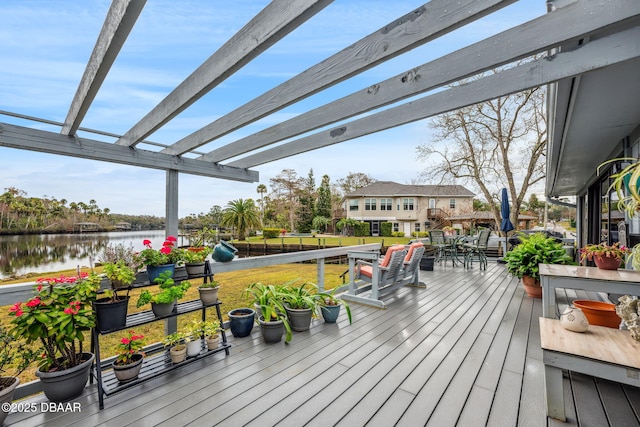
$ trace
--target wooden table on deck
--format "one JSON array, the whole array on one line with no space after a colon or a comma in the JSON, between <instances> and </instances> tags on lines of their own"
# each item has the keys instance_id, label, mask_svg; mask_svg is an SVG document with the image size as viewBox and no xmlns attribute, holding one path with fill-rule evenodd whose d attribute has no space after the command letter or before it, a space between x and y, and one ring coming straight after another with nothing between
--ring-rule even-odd
<instances>
[{"instance_id":1,"label":"wooden table on deck","mask_svg":"<svg viewBox=\"0 0 640 427\"><path fill-rule=\"evenodd\" d=\"M558 318L555 288L577 289L590 291L636 295L640 295L640 271L618 269L620 270L602 270L595 267L574 266L551 264L540 264L539 269L541 284L543 291L543 316L549 318Z\"/></svg>"},{"instance_id":2,"label":"wooden table on deck","mask_svg":"<svg viewBox=\"0 0 640 427\"><path fill-rule=\"evenodd\" d=\"M539 318L540 325L541 345L543 352L543 361L545 368L545 394L548 416L566 421L563 387L562 369L565 369L634 386L640 387L640 344L631 338L629 332L600 326L589 326L589 330L584 333L572 332L561 327L559 320L543 318Z\"/></svg>"}]
</instances>

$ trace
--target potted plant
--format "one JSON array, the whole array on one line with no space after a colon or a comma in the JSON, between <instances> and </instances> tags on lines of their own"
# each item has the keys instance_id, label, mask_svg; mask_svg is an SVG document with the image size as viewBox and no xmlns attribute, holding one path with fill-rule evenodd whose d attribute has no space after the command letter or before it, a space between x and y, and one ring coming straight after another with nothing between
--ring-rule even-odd
<instances>
[{"instance_id":1,"label":"potted plant","mask_svg":"<svg viewBox=\"0 0 640 427\"><path fill-rule=\"evenodd\" d=\"M220 330L221 326L219 320L210 320L208 321L203 321L201 326L201 331L206 340L208 350L213 350L217 348L219 344L220 340Z\"/></svg>"},{"instance_id":2,"label":"potted plant","mask_svg":"<svg viewBox=\"0 0 640 427\"><path fill-rule=\"evenodd\" d=\"M190 281L182 281L179 285L175 285L175 282L171 276L171 272L165 271L156 279L155 283L159 285L160 292L154 295L148 290L144 290L140 295L135 306L139 308L151 302L153 314L157 317L164 317L171 314L178 299L182 298L191 285Z\"/></svg>"},{"instance_id":3,"label":"potted plant","mask_svg":"<svg viewBox=\"0 0 640 427\"><path fill-rule=\"evenodd\" d=\"M207 257L211 252L211 249L203 246L204 247L190 247L183 251L183 260L185 264L186 270L189 277L201 277L204 275L205 265L205 261Z\"/></svg>"},{"instance_id":4,"label":"potted plant","mask_svg":"<svg viewBox=\"0 0 640 427\"><path fill-rule=\"evenodd\" d=\"M352 316L350 308L347 302L341 299L336 298L335 294L337 287L328 292L322 292L315 294L323 317L326 323L336 323L340 310L340 306L344 306L350 325L352 322Z\"/></svg>"},{"instance_id":5,"label":"potted plant","mask_svg":"<svg viewBox=\"0 0 640 427\"><path fill-rule=\"evenodd\" d=\"M151 241L147 239L143 240L144 249L137 254L136 259L138 263L147 267L147 274L150 283L155 283L155 279L164 271L170 271L172 277L175 269L175 264L181 260L182 256L181 251L174 246L177 240L174 236L168 236L159 250L152 249Z\"/></svg>"},{"instance_id":6,"label":"potted plant","mask_svg":"<svg viewBox=\"0 0 640 427\"><path fill-rule=\"evenodd\" d=\"M101 279L97 274L80 273L76 276L63 276L38 279L34 297L25 303L16 303L10 309L12 327L11 333L24 338L27 344L40 344L42 357L36 374L41 380L44 393L50 401L59 402L69 400L80 395L88 379L94 355L85 351L85 333L90 331L96 325L95 314L92 307Z\"/></svg>"},{"instance_id":7,"label":"potted plant","mask_svg":"<svg viewBox=\"0 0 640 427\"><path fill-rule=\"evenodd\" d=\"M120 383L131 381L137 378L140 372L143 363L144 353L142 352L144 335L137 335L134 330L129 330L126 336L122 337L120 342L117 346L118 353L116 359L113 363L114 374Z\"/></svg>"},{"instance_id":8,"label":"potted plant","mask_svg":"<svg viewBox=\"0 0 640 427\"><path fill-rule=\"evenodd\" d=\"M508 271L512 274L521 279L524 287L529 296L540 298L542 293L540 285L539 264L543 263L550 264L557 264L572 265L576 263L573 260L566 252L561 243L557 242L554 238L548 237L543 233L535 233L528 235L521 233L519 237L521 242L505 255L503 259L506 261Z\"/></svg>"},{"instance_id":9,"label":"potted plant","mask_svg":"<svg viewBox=\"0 0 640 427\"><path fill-rule=\"evenodd\" d=\"M240 307L232 310L228 312L230 330L233 336L237 338L246 337L250 335L256 318L256 311L247 307Z\"/></svg>"},{"instance_id":10,"label":"potted plant","mask_svg":"<svg viewBox=\"0 0 640 427\"><path fill-rule=\"evenodd\" d=\"M620 242L615 242L612 246L605 243L593 244L589 244L580 249L580 261L584 262L585 260L594 261L598 268L608 270L614 270L618 269L626 256L631 252L629 248L623 245L621 247Z\"/></svg>"},{"instance_id":11,"label":"potted plant","mask_svg":"<svg viewBox=\"0 0 640 427\"><path fill-rule=\"evenodd\" d=\"M218 293L220 286L219 282L213 280L211 281L202 283L198 288L201 301L205 305L211 305L216 303L218 299Z\"/></svg>"},{"instance_id":12,"label":"potted plant","mask_svg":"<svg viewBox=\"0 0 640 427\"><path fill-rule=\"evenodd\" d=\"M280 292L292 331L305 331L309 330L312 317L317 316L318 305L317 290L317 285L310 283L304 283L298 287L290 285L284 285L280 290Z\"/></svg>"},{"instance_id":13,"label":"potted plant","mask_svg":"<svg viewBox=\"0 0 640 427\"><path fill-rule=\"evenodd\" d=\"M135 271L123 260L119 260L114 263L110 262L104 264L103 269L111 285L111 289L104 292L104 297L96 300L94 303L94 308L96 312L97 323L97 327L102 333L123 328L126 324L126 318L128 310L129 294L130 285L134 283L136 278ZM127 288L127 294L124 296L117 295L118 289Z\"/></svg>"},{"instance_id":14,"label":"potted plant","mask_svg":"<svg viewBox=\"0 0 640 427\"><path fill-rule=\"evenodd\" d=\"M12 335L6 330L4 326L0 325L0 406L2 409L0 412L0 425L3 425L5 419L9 412L5 405L12 402L15 390L20 383L18 376L36 359L36 352L32 349L25 345L23 338Z\"/></svg>"},{"instance_id":15,"label":"potted plant","mask_svg":"<svg viewBox=\"0 0 640 427\"><path fill-rule=\"evenodd\" d=\"M176 364L181 362L186 359L186 346L184 342L185 336L184 332L178 331L173 333L166 336L162 341L165 347L169 347L170 358L172 363Z\"/></svg>"},{"instance_id":16,"label":"potted plant","mask_svg":"<svg viewBox=\"0 0 640 427\"><path fill-rule=\"evenodd\" d=\"M291 328L284 304L281 288L273 285L265 285L261 283L254 283L245 289L245 293L252 299L253 304L259 308L260 314L258 320L265 343L273 343L280 342L284 333L285 335L285 342L290 342L292 335Z\"/></svg>"}]
</instances>

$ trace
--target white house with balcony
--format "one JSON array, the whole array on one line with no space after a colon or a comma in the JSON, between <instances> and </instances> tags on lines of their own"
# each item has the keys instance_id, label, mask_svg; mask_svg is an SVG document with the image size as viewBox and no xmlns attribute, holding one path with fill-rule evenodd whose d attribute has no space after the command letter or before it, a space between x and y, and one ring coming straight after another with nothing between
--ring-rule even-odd
<instances>
[{"instance_id":1,"label":"white house with balcony","mask_svg":"<svg viewBox=\"0 0 640 427\"><path fill-rule=\"evenodd\" d=\"M473 199L476 195L461 185L405 185L390 181L379 181L346 195L343 200L343 204L347 217L370 223L371 235L375 236L380 234L380 224L384 222L391 222L393 232L404 232L405 236L410 236L412 232L418 232L442 226L444 219L450 216L468 213L473 211Z\"/></svg>"}]
</instances>

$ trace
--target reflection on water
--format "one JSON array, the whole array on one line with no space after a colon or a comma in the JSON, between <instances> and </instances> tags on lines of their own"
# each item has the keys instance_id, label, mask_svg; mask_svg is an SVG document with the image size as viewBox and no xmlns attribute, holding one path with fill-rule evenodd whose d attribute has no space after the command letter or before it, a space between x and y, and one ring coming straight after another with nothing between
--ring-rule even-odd
<instances>
[{"instance_id":1,"label":"reflection on water","mask_svg":"<svg viewBox=\"0 0 640 427\"><path fill-rule=\"evenodd\" d=\"M143 250L143 239L150 239L154 248L160 248L164 239L164 230L149 230L146 231L72 234L0 236L0 278L4 278L33 272L40 273L75 268L79 265L88 266L99 257L105 246L109 243L131 245L136 250Z\"/></svg>"}]
</instances>

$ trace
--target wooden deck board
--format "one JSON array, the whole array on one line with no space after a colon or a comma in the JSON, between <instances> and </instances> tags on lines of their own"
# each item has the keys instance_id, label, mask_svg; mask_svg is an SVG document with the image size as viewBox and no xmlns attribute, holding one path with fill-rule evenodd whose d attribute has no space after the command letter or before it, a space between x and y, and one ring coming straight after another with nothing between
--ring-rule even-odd
<instances>
[{"instance_id":1,"label":"wooden deck board","mask_svg":"<svg viewBox=\"0 0 640 427\"><path fill-rule=\"evenodd\" d=\"M610 422L639 427L640 389L572 374L564 379L568 421L565 425L544 416L543 381L538 319L541 314L541 302L527 297L515 278L507 273L505 267L490 260L487 270L437 265L435 271L420 273L428 289L404 288L384 298L388 308L383 310L351 303L355 322L350 326L343 312L337 325L314 320L310 332L295 332L291 344L264 345L257 327L248 338L231 338L231 355L217 354L105 399L105 410L98 410L96 386L91 384L77 401L82 405L82 413L9 414L7 425L34 426L127 426L183 425L202 426L294 426L339 425L351 427L364 425L503 426L587 426ZM559 295L566 301L592 296L568 290ZM47 401L41 396L28 399L36 403Z\"/></svg>"}]
</instances>

